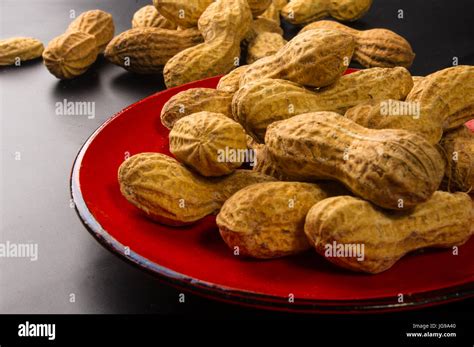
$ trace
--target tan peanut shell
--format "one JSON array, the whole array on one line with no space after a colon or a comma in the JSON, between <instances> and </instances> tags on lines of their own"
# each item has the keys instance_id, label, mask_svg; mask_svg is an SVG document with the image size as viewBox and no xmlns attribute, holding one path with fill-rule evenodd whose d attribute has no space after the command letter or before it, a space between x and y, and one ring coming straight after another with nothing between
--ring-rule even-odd
<instances>
[{"instance_id":1,"label":"tan peanut shell","mask_svg":"<svg viewBox=\"0 0 474 347\"><path fill-rule=\"evenodd\" d=\"M95 61L98 55L98 46L94 36L80 31L67 31L67 32L55 38L49 42L43 53L44 64L53 75L60 79L70 79L78 76L84 73Z\"/></svg>"},{"instance_id":2,"label":"tan peanut shell","mask_svg":"<svg viewBox=\"0 0 474 347\"><path fill-rule=\"evenodd\" d=\"M247 150L246 135L244 130L241 125L222 114L203 111L195 113L180 119L176 122L169 135L169 141L170 151L180 162L184 163L195 170L202 175L207 177L228 175L240 167L245 160Z\"/></svg>"},{"instance_id":3,"label":"tan peanut shell","mask_svg":"<svg viewBox=\"0 0 474 347\"><path fill-rule=\"evenodd\" d=\"M246 134L247 146L250 149L254 149L258 146L261 146L261 144L257 143L250 135Z\"/></svg>"},{"instance_id":4,"label":"tan peanut shell","mask_svg":"<svg viewBox=\"0 0 474 347\"><path fill-rule=\"evenodd\" d=\"M304 233L304 223L307 212L316 203L330 196L330 192L315 184L295 182L268 182L251 185L237 192L228 200L224 204L216 219L220 234L225 242L234 252L237 247L239 255L264 259L280 257L299 253L311 247Z\"/></svg>"},{"instance_id":5,"label":"tan peanut shell","mask_svg":"<svg viewBox=\"0 0 474 347\"><path fill-rule=\"evenodd\" d=\"M413 88L417 88L418 85L423 81L425 77L423 76L412 76L413 80L414 86Z\"/></svg>"},{"instance_id":6,"label":"tan peanut shell","mask_svg":"<svg viewBox=\"0 0 474 347\"><path fill-rule=\"evenodd\" d=\"M250 28L244 37L243 44L246 45L250 44L257 36L263 33L275 33L283 36L283 30L277 22L268 19L262 18L258 18L253 20L251 24Z\"/></svg>"},{"instance_id":7,"label":"tan peanut shell","mask_svg":"<svg viewBox=\"0 0 474 347\"><path fill-rule=\"evenodd\" d=\"M230 118L232 117L231 105L233 93L209 88L190 88L175 95L166 102L161 111L161 121L164 126L169 129L172 129L177 120L197 112L205 111L223 114Z\"/></svg>"},{"instance_id":8,"label":"tan peanut shell","mask_svg":"<svg viewBox=\"0 0 474 347\"><path fill-rule=\"evenodd\" d=\"M255 158L253 169L254 171L270 176L274 177L280 181L292 181L281 172L277 165L277 164L270 154L268 149L264 144L260 144L252 142L249 146L249 139L247 143L249 147L253 149Z\"/></svg>"},{"instance_id":9,"label":"tan peanut shell","mask_svg":"<svg viewBox=\"0 0 474 347\"><path fill-rule=\"evenodd\" d=\"M276 8L280 10L288 4L289 0L273 0L273 4L274 4Z\"/></svg>"},{"instance_id":10,"label":"tan peanut shell","mask_svg":"<svg viewBox=\"0 0 474 347\"><path fill-rule=\"evenodd\" d=\"M446 188L450 191L455 191L472 192L474 188L474 134L465 126L461 127L446 133L441 140L441 144L444 150L448 164L446 169L445 182Z\"/></svg>"},{"instance_id":11,"label":"tan peanut shell","mask_svg":"<svg viewBox=\"0 0 474 347\"><path fill-rule=\"evenodd\" d=\"M214 0L153 0L154 5L160 14L162 15L170 21L184 28L191 28L196 26L201 15Z\"/></svg>"},{"instance_id":12,"label":"tan peanut shell","mask_svg":"<svg viewBox=\"0 0 474 347\"><path fill-rule=\"evenodd\" d=\"M80 31L94 36L95 37L99 52L103 51L105 47L110 41L114 35L115 28L112 15L106 12L99 10L91 10L83 13L72 22L71 22L66 31Z\"/></svg>"},{"instance_id":13,"label":"tan peanut shell","mask_svg":"<svg viewBox=\"0 0 474 347\"><path fill-rule=\"evenodd\" d=\"M42 42L34 38L26 37L14 37L8 39L0 40L0 66L14 65L19 60L20 62L35 59L41 57L42 53L44 49Z\"/></svg>"},{"instance_id":14,"label":"tan peanut shell","mask_svg":"<svg viewBox=\"0 0 474 347\"><path fill-rule=\"evenodd\" d=\"M360 104L350 109L345 113L345 117L364 127L372 129L402 129L411 131L419 134L426 138L430 143L434 145L438 143L443 133L443 124L436 119L435 115L430 114L422 116L417 104L398 100L384 100L382 101L374 101Z\"/></svg>"},{"instance_id":15,"label":"tan peanut shell","mask_svg":"<svg viewBox=\"0 0 474 347\"><path fill-rule=\"evenodd\" d=\"M238 170L227 176L216 178L206 178L191 171L171 157L158 153L143 153L132 156L122 163L118 171L118 179L123 196L132 204L143 212L150 218L160 223L173 226L189 224L197 221L206 216L217 212L225 201L236 192L249 185L262 182L273 181L271 177L247 170Z\"/></svg>"},{"instance_id":16,"label":"tan peanut shell","mask_svg":"<svg viewBox=\"0 0 474 347\"><path fill-rule=\"evenodd\" d=\"M224 76L220 79L216 89L222 91L228 92L231 93L235 93L239 88L239 82L241 75L245 72L248 67L248 65L242 65L233 70Z\"/></svg>"},{"instance_id":17,"label":"tan peanut shell","mask_svg":"<svg viewBox=\"0 0 474 347\"><path fill-rule=\"evenodd\" d=\"M167 87L177 86L192 81L227 73L239 65L240 49L240 43L248 31L252 20L252 16L246 0L217 0L208 7L201 16L198 23L199 29L205 41L204 43L187 49L177 54L166 63L164 70L164 78Z\"/></svg>"},{"instance_id":18,"label":"tan peanut shell","mask_svg":"<svg viewBox=\"0 0 474 347\"><path fill-rule=\"evenodd\" d=\"M303 28L301 32L317 29L324 29L339 30L354 37L355 41L355 47L353 59L365 67L394 67L398 66L409 67L412 65L415 55L410 44L406 39L392 31L385 29L356 30L337 22L324 20L312 23Z\"/></svg>"},{"instance_id":19,"label":"tan peanut shell","mask_svg":"<svg viewBox=\"0 0 474 347\"><path fill-rule=\"evenodd\" d=\"M240 82L241 87L253 82L266 78L283 79L308 86L317 87L321 87L329 85L335 82L343 73L346 70L348 61L351 59L354 48L354 41L351 36L337 31L323 30L311 30L297 36L290 41L274 55L261 59L250 66L242 76Z\"/></svg>"},{"instance_id":20,"label":"tan peanut shell","mask_svg":"<svg viewBox=\"0 0 474 347\"><path fill-rule=\"evenodd\" d=\"M204 41L199 31L195 29L177 30L166 29L151 27L140 27L128 30L116 36L107 46L105 50L105 56L107 60L130 71L144 74L157 73L161 73L165 64L170 59L178 53L190 47L195 46Z\"/></svg>"},{"instance_id":21,"label":"tan peanut shell","mask_svg":"<svg viewBox=\"0 0 474 347\"><path fill-rule=\"evenodd\" d=\"M271 4L273 0L247 0L253 16L255 18L259 16L264 13Z\"/></svg>"},{"instance_id":22,"label":"tan peanut shell","mask_svg":"<svg viewBox=\"0 0 474 347\"><path fill-rule=\"evenodd\" d=\"M279 25L281 24L280 15L281 10L287 3L287 1L273 0L266 10L257 18L262 18L274 21L276 23Z\"/></svg>"},{"instance_id":23,"label":"tan peanut shell","mask_svg":"<svg viewBox=\"0 0 474 347\"><path fill-rule=\"evenodd\" d=\"M421 110L421 117L432 117L443 124L443 129L447 130L456 128L462 125L469 120L474 118L474 66L469 66L461 65L441 70L427 76L410 92L405 101L419 103Z\"/></svg>"},{"instance_id":24,"label":"tan peanut shell","mask_svg":"<svg viewBox=\"0 0 474 347\"><path fill-rule=\"evenodd\" d=\"M390 209L407 209L427 200L438 188L444 174L444 160L438 150L419 135L408 131L391 129L375 130L365 128L338 114L331 112L319 112L299 115L286 120L272 123L268 128L264 142L282 173L295 180L304 181L312 181L320 179L338 180L355 194L379 206Z\"/></svg>"},{"instance_id":25,"label":"tan peanut shell","mask_svg":"<svg viewBox=\"0 0 474 347\"><path fill-rule=\"evenodd\" d=\"M302 113L324 111L331 111L343 113L348 109L358 104L372 100L381 100L390 98L399 100L403 100L412 88L413 84L410 73L404 68L398 67L396 68L375 68L363 70L343 76L334 84L316 91L312 91L292 82L281 80L264 79L245 86L235 93L232 102L232 113L235 120L242 124L248 133L262 143L267 126L275 121L286 119Z\"/></svg>"},{"instance_id":26,"label":"tan peanut shell","mask_svg":"<svg viewBox=\"0 0 474 347\"><path fill-rule=\"evenodd\" d=\"M355 197L347 196L332 197L319 202L311 208L307 216L304 229L310 243L315 247L316 251L332 263L350 270L375 274L385 271L390 268L401 258L408 253L422 248L449 248L463 244L470 238L474 231L474 217L471 199L466 193L451 193L436 191L429 200L420 204L409 211L389 211L378 208L369 202ZM346 255L338 256L327 252L328 248L337 245L345 247L363 246L363 253L361 258Z\"/></svg>"},{"instance_id":27,"label":"tan peanut shell","mask_svg":"<svg viewBox=\"0 0 474 347\"><path fill-rule=\"evenodd\" d=\"M265 32L255 37L256 38L249 43L247 50L247 63L250 64L262 58L276 54L287 42L282 35L268 32Z\"/></svg>"},{"instance_id":28,"label":"tan peanut shell","mask_svg":"<svg viewBox=\"0 0 474 347\"><path fill-rule=\"evenodd\" d=\"M354 21L362 17L370 8L372 4L372 0L291 0L282 10L282 16L289 22L293 24L306 24L329 16L341 21Z\"/></svg>"},{"instance_id":29,"label":"tan peanut shell","mask_svg":"<svg viewBox=\"0 0 474 347\"><path fill-rule=\"evenodd\" d=\"M219 38L219 40L215 40L209 43L203 43L185 50L177 54L172 58L168 62L165 66L163 71L166 85L169 88L185 84L194 81L227 73L237 66L239 62L240 51L240 47L234 44L232 40Z\"/></svg>"},{"instance_id":30,"label":"tan peanut shell","mask_svg":"<svg viewBox=\"0 0 474 347\"><path fill-rule=\"evenodd\" d=\"M141 8L133 14L132 23L132 28L145 27L153 27L165 29L177 29L177 25L161 15L153 5L148 5Z\"/></svg>"}]
</instances>

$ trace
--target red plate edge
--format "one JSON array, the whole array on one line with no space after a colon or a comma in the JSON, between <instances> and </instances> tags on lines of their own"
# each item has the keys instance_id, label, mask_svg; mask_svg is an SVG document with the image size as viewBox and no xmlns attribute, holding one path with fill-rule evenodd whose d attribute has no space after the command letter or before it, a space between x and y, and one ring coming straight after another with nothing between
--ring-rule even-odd
<instances>
[{"instance_id":1,"label":"red plate edge","mask_svg":"<svg viewBox=\"0 0 474 347\"><path fill-rule=\"evenodd\" d=\"M154 263L132 251L128 256L124 253L125 247L101 227L89 210L82 195L79 178L79 174L83 158L90 144L101 130L117 117L131 108L155 96L152 95L129 106L104 122L89 138L84 144L76 157L71 174L71 194L79 217L88 231L106 248L128 262L159 276L160 280L177 288L192 292L201 296L229 303L280 311L314 313L368 313L393 311L420 308L462 299L467 297L474 296L474 283L470 283L466 286L442 289L411 296L409 302L394 304L393 297L388 300L326 301L298 299L292 304L283 298L246 291L236 290L223 286L199 280L174 271ZM160 92L173 94L177 91L207 84L215 85L220 77L215 77L204 80L194 82Z\"/></svg>"}]
</instances>

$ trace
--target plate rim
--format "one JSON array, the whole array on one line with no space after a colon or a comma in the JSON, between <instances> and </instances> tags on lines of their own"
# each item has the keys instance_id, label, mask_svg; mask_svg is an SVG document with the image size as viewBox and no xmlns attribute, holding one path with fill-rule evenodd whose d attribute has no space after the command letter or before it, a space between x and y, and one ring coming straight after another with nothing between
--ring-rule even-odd
<instances>
[{"instance_id":1,"label":"plate rim","mask_svg":"<svg viewBox=\"0 0 474 347\"><path fill-rule=\"evenodd\" d=\"M262 309L300 313L325 313L336 314L375 313L417 309L451 302L474 297L474 282L459 286L451 286L446 288L419 293L412 295L405 295L411 301L396 302L395 297L355 300L324 300L302 299L295 298L294 303L290 303L287 299L279 296L232 288L201 280L184 274L158 264L131 250L125 253L126 247L103 228L90 211L82 194L80 182L80 172L83 159L91 144L98 135L111 123L131 108L155 98L160 94L178 89L188 89L202 82L220 78L222 76L216 76L161 91L146 97L124 108L103 122L87 139L80 148L73 162L70 175L70 192L76 213L86 230L106 249L124 261L150 273L166 284L206 298L249 307Z\"/></svg>"}]
</instances>

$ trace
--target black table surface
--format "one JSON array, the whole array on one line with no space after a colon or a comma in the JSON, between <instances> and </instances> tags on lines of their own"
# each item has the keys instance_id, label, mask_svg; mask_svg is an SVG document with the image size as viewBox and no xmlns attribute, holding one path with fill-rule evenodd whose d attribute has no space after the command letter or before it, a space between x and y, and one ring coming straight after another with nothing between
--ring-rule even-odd
<instances>
[{"instance_id":1,"label":"black table surface","mask_svg":"<svg viewBox=\"0 0 474 347\"><path fill-rule=\"evenodd\" d=\"M179 291L162 284L151 276L125 263L100 246L88 233L79 220L70 202L69 182L70 170L78 150L92 132L108 118L128 105L164 88L161 76L141 76L126 72L122 69L101 59L83 76L71 81L60 82L48 73L40 61L25 63L20 67L0 68L0 121L1 141L0 214L0 242L31 242L39 244L39 259L33 262L25 259L0 258L0 313L154 313L193 317L281 317L285 314L265 312L217 302L187 294L184 304L179 302ZM424 75L449 66L454 63L474 65L474 3L470 0L440 0L436 1L416 0L375 0L371 12L353 26L360 29L386 27L403 35L411 42L417 56L411 71L413 75ZM15 36L34 36L46 43L64 31L71 19L69 14L97 8L113 13L117 33L129 29L132 13L151 1L117 0L56 0L0 0L0 38ZM56 115L56 103L65 101L95 101L96 117ZM421 311L430 317L454 317L471 312L474 300L470 299ZM285 34L290 37L298 30L288 25ZM418 313L414 312L396 316L410 320ZM75 295L75 302L70 302L71 293Z\"/></svg>"}]
</instances>

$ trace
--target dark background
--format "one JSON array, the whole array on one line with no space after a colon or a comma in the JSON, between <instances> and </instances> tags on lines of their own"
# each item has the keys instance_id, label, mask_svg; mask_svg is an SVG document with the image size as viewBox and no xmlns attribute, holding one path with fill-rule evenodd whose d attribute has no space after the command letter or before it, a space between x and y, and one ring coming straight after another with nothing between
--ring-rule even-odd
<instances>
[{"instance_id":1,"label":"dark background","mask_svg":"<svg viewBox=\"0 0 474 347\"><path fill-rule=\"evenodd\" d=\"M188 294L184 305L178 302L179 291L161 284L151 276L123 262L100 246L83 227L70 203L69 182L70 169L78 150L91 133L108 118L126 106L164 88L161 76L140 76L129 73L100 59L85 75L71 81L59 82L45 69L40 60L17 67L0 68L0 121L1 141L0 214L0 242L36 242L39 248L39 259L35 262L23 259L0 259L0 313L156 313L192 317L232 318L289 317L285 314L259 311L218 303ZM452 65L455 56L461 64L474 65L474 2L470 0L404 0L375 0L371 12L353 26L357 28L386 27L406 37L411 43L417 56L411 71L413 75L424 75ZM69 14L72 9L78 14L86 10L98 8L113 13L117 33L128 29L133 12L152 1L118 0L101 1L35 0L0 0L0 38L15 36L34 36L45 42L62 33L70 21ZM385 317L415 322L421 315L429 321L442 319L447 324L470 314L474 306L473 299L413 313L390 314ZM93 101L96 105L96 119L89 119L85 116L60 116L55 114L55 102L70 101ZM286 25L286 34L290 37L297 29ZM76 303L70 303L68 296L75 293ZM404 19L398 19L398 10L404 11ZM21 160L14 160L17 152L21 153Z\"/></svg>"}]
</instances>

